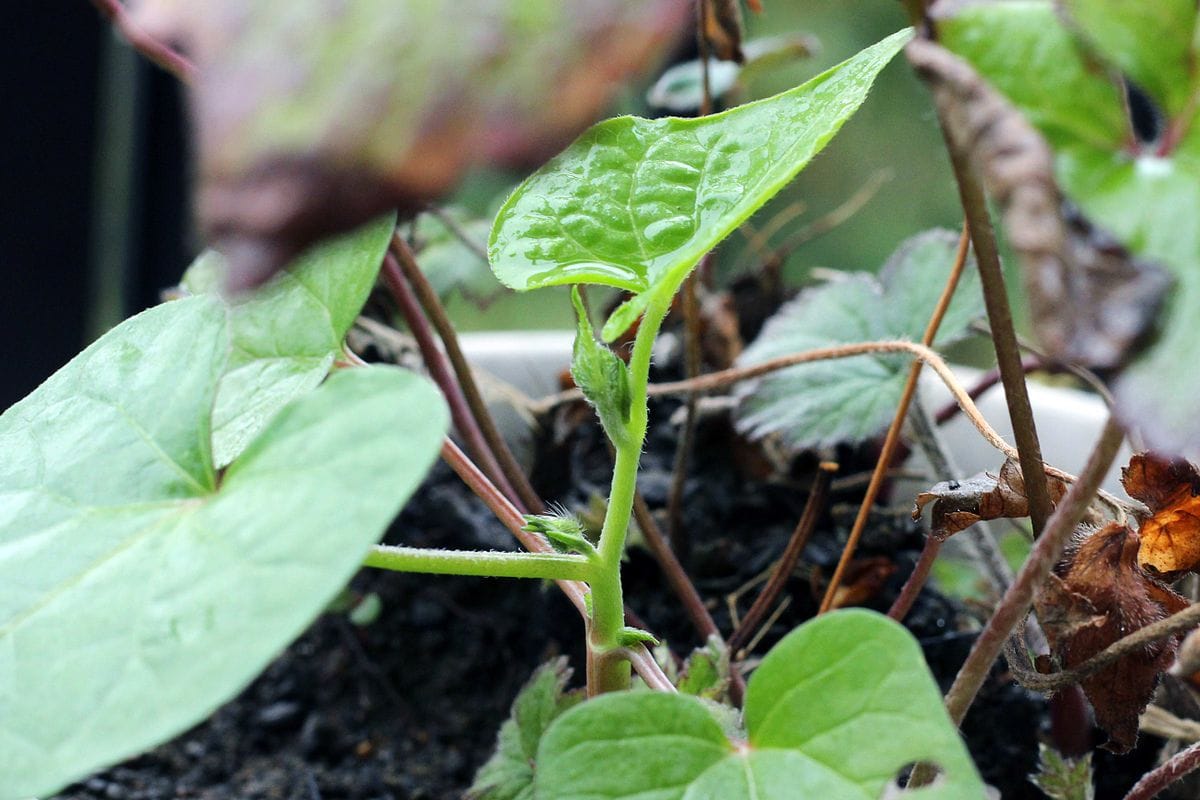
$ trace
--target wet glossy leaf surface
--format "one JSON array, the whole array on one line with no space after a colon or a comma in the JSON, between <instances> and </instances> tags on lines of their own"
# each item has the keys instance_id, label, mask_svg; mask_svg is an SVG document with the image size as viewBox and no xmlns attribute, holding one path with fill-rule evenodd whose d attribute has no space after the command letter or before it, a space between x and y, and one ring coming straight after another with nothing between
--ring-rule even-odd
<instances>
[{"instance_id":1,"label":"wet glossy leaf surface","mask_svg":"<svg viewBox=\"0 0 1200 800\"><path fill-rule=\"evenodd\" d=\"M1049 2L1025 0L1010 3L946 4L938 24L942 43L963 57L1000 90L1046 135L1055 149L1055 169L1059 184L1084 213L1136 253L1166 267L1177 280L1160 320L1160 332L1154 346L1132 363L1114 384L1122 419L1139 427L1152 449L1194 458L1200 453L1200 418L1194 412L1193 398L1200 396L1200 371L1179 368L1194 350L1195 319L1200 317L1200 144L1193 103L1180 104L1180 97L1190 97L1197 79L1194 51L1181 66L1179 52L1185 38L1191 49L1195 4L1170 2L1148 6L1091 0L1068 3L1079 15L1079 36L1065 27ZM1152 143L1134 142L1124 115L1122 98L1111 78L1120 68L1142 76L1141 85L1165 105L1161 139ZM1118 15L1108 14L1117 5L1127 6Z\"/></svg>"},{"instance_id":2,"label":"wet glossy leaf surface","mask_svg":"<svg viewBox=\"0 0 1200 800\"><path fill-rule=\"evenodd\" d=\"M864 100L875 77L911 36L903 30L792 91L701 119L661 119L619 118L598 124L520 186L499 212L488 247L494 271L504 284L519 290L562 284L597 283L660 297L672 295L698 260L793 178L833 136ZM606 325L603 337L609 342L623 331Z\"/></svg>"},{"instance_id":3,"label":"wet glossy leaf surface","mask_svg":"<svg viewBox=\"0 0 1200 800\"><path fill-rule=\"evenodd\" d=\"M395 224L395 214L388 214L363 228L313 248L270 283L252 294L225 302L232 347L218 388L213 415L213 456L215 467L223 467L232 461L285 404L315 388L326 375L341 349L344 339L371 291ZM199 258L189 269L181 283L191 293L219 294L226 274L225 260L212 250Z\"/></svg>"},{"instance_id":4,"label":"wet glossy leaf surface","mask_svg":"<svg viewBox=\"0 0 1200 800\"><path fill-rule=\"evenodd\" d=\"M953 264L958 236L948 231L929 231L904 242L877 277L853 272L806 291L780 309L738 361L747 366L788 354L840 344L889 339L920 340ZM739 430L753 437L778 434L787 446L798 449L831 444L860 442L880 433L896 411L910 359L896 355L870 355L795 366L768 376L743 390L736 420ZM945 345L965 336L970 322L983 313L981 290L973 264L968 265L934 344Z\"/></svg>"},{"instance_id":5,"label":"wet glossy leaf surface","mask_svg":"<svg viewBox=\"0 0 1200 800\"><path fill-rule=\"evenodd\" d=\"M748 742L730 742L701 700L681 695L640 692L606 695L571 710L553 724L539 748L535 785L538 796L560 800L651 798L655 800L789 800L796 797L877 798L902 767L917 761L937 763L944 772L937 783L913 794L913 798L968 800L983 797L983 785L942 705L940 693L925 665L918 644L904 628L871 611L836 611L807 623L779 642L751 677L744 706Z\"/></svg>"},{"instance_id":6,"label":"wet glossy leaf surface","mask_svg":"<svg viewBox=\"0 0 1200 800\"><path fill-rule=\"evenodd\" d=\"M211 410L228 351L226 310L214 298L196 297L157 306L117 327L0 417L0 446L8 456L0 466L0 686L0 784L9 796L45 795L105 764L127 757L192 725L240 689L315 617L345 583L437 456L447 417L437 390L422 379L388 367L343 372L279 412L235 463L218 476L210 452Z\"/></svg>"}]
</instances>

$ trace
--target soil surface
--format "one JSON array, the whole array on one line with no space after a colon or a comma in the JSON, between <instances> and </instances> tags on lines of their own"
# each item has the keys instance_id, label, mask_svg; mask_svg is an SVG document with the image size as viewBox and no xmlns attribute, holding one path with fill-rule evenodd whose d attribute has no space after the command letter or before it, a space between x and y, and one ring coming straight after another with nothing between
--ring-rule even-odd
<instances>
[{"instance_id":1,"label":"soil surface","mask_svg":"<svg viewBox=\"0 0 1200 800\"><path fill-rule=\"evenodd\" d=\"M376 594L382 610L370 624L355 625L345 613L327 613L238 697L218 710L211 719L153 751L68 788L60 797L75 800L164 800L171 798L242 800L343 798L355 800L459 798L491 751L496 731L518 689L538 664L563 653L580 669L582 626L574 610L554 588L530 581L412 576L364 570L351 585L357 595ZM756 453L734 437L726 416L717 414L701 421L683 505L690 549L687 564L723 633L731 630L727 597L769 568L782 550L801 512L815 459L803 460L785 477L755 477ZM1009 800L1044 797L1026 779L1036 768L1037 740L1048 736L1048 701L1023 690L997 671L968 716L963 732L983 776ZM443 464L439 465L394 526L388 541L413 545L512 550L511 537ZM588 413L565 411L546 428L534 477L543 496L575 510L606 494L611 465L601 434ZM790 603L753 652L757 655L816 611L813 582L830 573L846 536L860 487L837 491L786 591ZM906 621L921 643L938 680L945 690L970 649L979 621L969 609L927 587ZM633 546L624 572L629 606L682 657L700 643L646 550ZM890 574L880 586L863 585L862 605L886 611L918 556L923 534L903 513L879 514L859 548L863 559L877 558ZM677 430L669 421L677 401L655 401L639 487L654 510L666 504ZM1161 742L1145 735L1137 751L1121 758L1099 756L1097 798L1119 798L1151 764ZM836 452L844 477L871 468L874 453ZM743 613L756 595L753 589L738 602Z\"/></svg>"}]
</instances>

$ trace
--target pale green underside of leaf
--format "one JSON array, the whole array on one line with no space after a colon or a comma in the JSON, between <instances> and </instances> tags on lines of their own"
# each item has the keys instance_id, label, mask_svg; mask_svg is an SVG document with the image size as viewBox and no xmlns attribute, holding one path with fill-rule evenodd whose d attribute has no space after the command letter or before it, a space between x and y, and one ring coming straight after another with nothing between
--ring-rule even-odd
<instances>
[{"instance_id":1,"label":"pale green underside of leaf","mask_svg":"<svg viewBox=\"0 0 1200 800\"><path fill-rule=\"evenodd\" d=\"M851 610L825 615L803 625L779 643L751 677L744 711L750 742L734 746L701 701L689 696L639 692L601 696L566 713L551 726L539 748L535 785L538 800L785 800L804 797L856 800L876 800L902 767L917 761L936 763L944 772L940 782L910 795L928 800L973 800L983 797L983 785L943 707L940 693L926 667L918 644L904 628L871 611Z\"/></svg>"},{"instance_id":2,"label":"pale green underside of leaf","mask_svg":"<svg viewBox=\"0 0 1200 800\"><path fill-rule=\"evenodd\" d=\"M820 151L864 100L875 77L912 35L907 29L893 35L799 87L783 94L701 119L648 119L621 117L597 125L522 184L499 211L489 243L489 254L495 274L505 284L519 291L558 284L597 283L659 298L672 295L698 260L783 187ZM610 341L621 332L606 324L603 337Z\"/></svg>"},{"instance_id":3,"label":"pale green underside of leaf","mask_svg":"<svg viewBox=\"0 0 1200 800\"><path fill-rule=\"evenodd\" d=\"M840 344L889 339L920 340L953 264L958 236L950 231L934 229L903 242L877 278L861 273L848 274L805 292L779 310L739 360L742 365L753 365L781 356ZM772 374L742 388L735 421L740 431L754 438L776 434L787 447L799 449L860 442L878 435L892 418L899 401L911 359L902 355L869 355L795 366ZM964 271L955 295L939 329L935 344L942 347L966 335L970 322L983 314L982 293L973 263Z\"/></svg>"},{"instance_id":4,"label":"pale green underside of leaf","mask_svg":"<svg viewBox=\"0 0 1200 800\"><path fill-rule=\"evenodd\" d=\"M213 418L214 463L219 469L232 461L285 404L315 388L329 371L347 333L369 295L395 225L395 214L387 214L348 234L327 241L307 251L268 284L247 297L227 303L232 349L218 390ZM188 269L181 284L192 293L219 294L225 274L225 262L219 254L209 250Z\"/></svg>"},{"instance_id":5,"label":"pale green underside of leaf","mask_svg":"<svg viewBox=\"0 0 1200 800\"><path fill-rule=\"evenodd\" d=\"M1194 360L1196 320L1200 318L1200 137L1191 107L1162 121L1165 127L1185 125L1187 136L1169 156L1131 155L1109 121L1110 138L1091 135L1098 120L1122 119L1121 102L1106 71L1089 63L1084 49L1065 30L1048 2L1028 1L966 7L938 25L943 44L966 59L1038 126L1056 148L1056 174L1065 192L1092 219L1137 254L1163 264L1178 279L1161 316L1159 338L1123 372L1113 387L1124 422L1138 428L1152 449L1200 458L1200 416L1195 413L1195 398L1200 396L1200 371L1185 367ZM1096 53L1127 69L1154 70L1159 79L1144 78L1145 89L1158 92L1168 111L1179 103L1174 87L1179 75L1176 52L1184 30L1164 34L1165 28L1184 25L1190 46L1195 12L1173 1L1160 4L1129 4L1128 13L1140 23L1121 33L1095 16L1087 16L1085 26L1096 42ZM1196 86L1195 56L1189 56L1186 87ZM1088 0L1086 15L1116 3ZM1011 55L1004 60L996 54L1002 49ZM1021 55L1038 52L1038 59Z\"/></svg>"},{"instance_id":6,"label":"pale green underside of leaf","mask_svg":"<svg viewBox=\"0 0 1200 800\"><path fill-rule=\"evenodd\" d=\"M211 407L228 350L225 310L215 298L196 297L157 306L114 329L0 417L0 596L0 783L7 797L45 795L99 767L136 753L198 722L252 679L337 593L433 462L448 422L438 392L423 379L388 367L338 373L319 389L282 409L217 483L209 449Z\"/></svg>"}]
</instances>

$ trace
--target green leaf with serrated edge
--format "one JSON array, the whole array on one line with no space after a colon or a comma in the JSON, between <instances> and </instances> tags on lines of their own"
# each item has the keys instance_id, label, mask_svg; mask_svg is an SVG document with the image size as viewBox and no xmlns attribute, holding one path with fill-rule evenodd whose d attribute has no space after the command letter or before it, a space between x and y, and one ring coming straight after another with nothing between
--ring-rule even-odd
<instances>
[{"instance_id":1,"label":"green leaf with serrated edge","mask_svg":"<svg viewBox=\"0 0 1200 800\"><path fill-rule=\"evenodd\" d=\"M578 692L566 693L564 689L571 675L565 658L558 658L539 667L514 700L510 718L503 723L498 735L496 752L479 770L466 796L472 800L531 800L533 796L533 775L539 743L548 726L563 712L579 703L583 697Z\"/></svg>"},{"instance_id":2,"label":"green leaf with serrated edge","mask_svg":"<svg viewBox=\"0 0 1200 800\"><path fill-rule=\"evenodd\" d=\"M1015 104L1054 144L1056 177L1066 194L1090 218L1136 254L1167 267L1176 278L1175 289L1168 294L1155 341L1114 382L1118 413L1126 424L1138 429L1149 448L1200 459L1200 422L1191 399L1200 395L1200 371L1179 368L1193 359L1195 320L1200 317L1200 136L1192 108L1163 120L1166 132L1187 131L1180 143L1162 155L1130 151L1124 138L1104 140L1086 133L1092 122L1121 113L1120 97L1105 97L1098 87L1108 84L1102 68L1083 73L1088 57L1116 59L1115 55L1098 46L1089 54L1082 43L1070 35L1047 2L1024 1L983 5L948 6L938 23L940 42L968 61ZM1080 82L1064 85L1059 82L1067 66L1071 74L1090 76L1090 86ZM1047 123L1063 119L1064 104L1081 129ZM1001 60L994 54L999 46L1010 52L1039 55Z\"/></svg>"},{"instance_id":3,"label":"green leaf with serrated edge","mask_svg":"<svg viewBox=\"0 0 1200 800\"><path fill-rule=\"evenodd\" d=\"M712 636L704 647L695 649L687 659L682 677L676 685L680 692L710 699L717 699L725 695L728 686L730 669L729 654L724 642Z\"/></svg>"},{"instance_id":4,"label":"green leaf with serrated edge","mask_svg":"<svg viewBox=\"0 0 1200 800\"><path fill-rule=\"evenodd\" d=\"M1043 743L1039 743L1039 761L1038 772L1029 779L1051 800L1094 800L1094 785L1090 752L1078 759L1067 758Z\"/></svg>"},{"instance_id":5,"label":"green leaf with serrated edge","mask_svg":"<svg viewBox=\"0 0 1200 800\"><path fill-rule=\"evenodd\" d=\"M978 71L1025 112L1055 148L1080 142L1106 148L1119 149L1127 141L1129 126L1124 114L1122 94L1103 65L1085 56L1073 35L1063 25L1050 0L1013 0L1000 3L941 3L934 7L939 43L958 54L968 56Z\"/></svg>"},{"instance_id":6,"label":"green leaf with serrated edge","mask_svg":"<svg viewBox=\"0 0 1200 800\"><path fill-rule=\"evenodd\" d=\"M232 348L217 394L213 420L213 448L215 465L219 468L231 462L284 405L314 388L328 373L348 331L369 295L395 225L395 214L388 214L357 230L310 249L270 283L250 295L227 303ZM181 283L192 293L219 294L226 268L221 255L211 251L201 256L188 270Z\"/></svg>"},{"instance_id":7,"label":"green leaf with serrated edge","mask_svg":"<svg viewBox=\"0 0 1200 800\"><path fill-rule=\"evenodd\" d=\"M1084 37L1161 105L1168 115L1172 116L1184 110L1196 88L1192 49L1197 19L1196 0L1156 0L1149 2L1134 0L1061 0L1071 20Z\"/></svg>"},{"instance_id":8,"label":"green leaf with serrated edge","mask_svg":"<svg viewBox=\"0 0 1200 800\"><path fill-rule=\"evenodd\" d=\"M627 437L626 428L633 403L629 385L629 371L627 365L605 345L597 342L578 288L572 288L572 300L577 316L577 331L574 343L571 370L572 377L584 396L595 408L606 433L614 443L619 443Z\"/></svg>"},{"instance_id":9,"label":"green leaf with serrated edge","mask_svg":"<svg viewBox=\"0 0 1200 800\"><path fill-rule=\"evenodd\" d=\"M583 704L559 718L542 739L535 779L535 797L558 800L793 800L798 797L874 800L903 768L917 761L935 764L942 770L935 784L910 792L914 800L982 800L985 790L957 731L944 710L941 695L924 662L919 645L903 627L872 611L844 610L821 616L790 633L768 654L749 682L744 713L749 742L731 743L700 699L683 695L637 692L609 694Z\"/></svg>"},{"instance_id":10,"label":"green leaf with serrated edge","mask_svg":"<svg viewBox=\"0 0 1200 800\"><path fill-rule=\"evenodd\" d=\"M887 339L920 340L953 265L958 236L950 231L936 230L920 234L901 244L877 277L859 273L848 274L805 292L781 308L742 355L739 363L750 366L791 353L849 343ZM777 372L744 389L735 420L740 431L754 437L778 433L785 445L797 449L863 441L879 434L889 422L900 398L910 358L903 355L868 355L801 365ZM982 294L973 264L968 264L934 341L942 347L968 334L970 321L983 314Z\"/></svg>"},{"instance_id":11,"label":"green leaf with serrated edge","mask_svg":"<svg viewBox=\"0 0 1200 800\"><path fill-rule=\"evenodd\" d=\"M191 726L246 685L338 592L433 462L447 424L442 399L425 380L389 367L346 371L280 412L218 482L210 454L210 410L228 348L225 312L216 299L198 296L153 308L110 331L0 419L0 600L0 779L6 797L45 795L99 767L126 758Z\"/></svg>"},{"instance_id":12,"label":"green leaf with serrated edge","mask_svg":"<svg viewBox=\"0 0 1200 800\"><path fill-rule=\"evenodd\" d=\"M864 100L875 77L912 35L907 29L893 35L799 87L779 95L701 119L663 119L617 118L597 125L523 183L500 209L490 237L489 253L494 271L502 282L518 291L559 284L598 283L661 299L672 296L697 261L787 184L834 135ZM610 322L603 329L604 340L612 341L624 328ZM620 320L625 327L633 318L627 313Z\"/></svg>"}]
</instances>

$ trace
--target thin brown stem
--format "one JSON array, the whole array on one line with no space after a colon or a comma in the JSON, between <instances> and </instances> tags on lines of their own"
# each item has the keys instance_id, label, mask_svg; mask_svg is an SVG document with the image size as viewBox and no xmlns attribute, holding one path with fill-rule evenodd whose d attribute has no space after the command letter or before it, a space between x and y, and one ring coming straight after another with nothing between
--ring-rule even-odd
<instances>
[{"instance_id":1,"label":"thin brown stem","mask_svg":"<svg viewBox=\"0 0 1200 800\"><path fill-rule=\"evenodd\" d=\"M1200 742L1179 752L1140 779L1125 797L1125 800L1150 800L1174 783L1200 767Z\"/></svg>"},{"instance_id":2,"label":"thin brown stem","mask_svg":"<svg viewBox=\"0 0 1200 800\"><path fill-rule=\"evenodd\" d=\"M840 559L821 602L818 613L825 613L831 609L841 582L852 560L874 505L900 442L900 435L919 381L923 362L917 359L911 366L895 413L887 431L876 465ZM932 344L964 270L969 246L968 229L964 226L952 268L923 334L922 343L927 347Z\"/></svg>"},{"instance_id":3,"label":"thin brown stem","mask_svg":"<svg viewBox=\"0 0 1200 800\"><path fill-rule=\"evenodd\" d=\"M124 3L119 0L91 0L92 4L135 50L186 84L194 83L198 75L198 71L194 64L182 54L152 37L134 21Z\"/></svg>"},{"instance_id":4,"label":"thin brown stem","mask_svg":"<svg viewBox=\"0 0 1200 800\"><path fill-rule=\"evenodd\" d=\"M941 541L932 535L927 535L921 554L912 572L909 576L896 599L888 610L887 616L901 623L912 607L931 574L933 566L940 552Z\"/></svg>"},{"instance_id":5,"label":"thin brown stem","mask_svg":"<svg viewBox=\"0 0 1200 800\"><path fill-rule=\"evenodd\" d=\"M443 443L441 454L443 459L487 506L497 518L503 523L526 550L533 553L552 553L557 551L539 534L524 530L526 524L524 516L453 441L446 437ZM561 581L556 582L579 611L587 618L585 598L587 586L577 581Z\"/></svg>"},{"instance_id":6,"label":"thin brown stem","mask_svg":"<svg viewBox=\"0 0 1200 800\"><path fill-rule=\"evenodd\" d=\"M686 396L684 421L676 447L672 469L672 479L668 494L667 508L668 538L673 550L681 560L687 560L689 551L689 542L684 532L682 503L689 462L694 443L697 421L698 392L689 392ZM682 295L682 305L684 325L684 354L685 374L688 379L696 378L701 372L700 317L697 296L698 272L693 272L684 283Z\"/></svg>"},{"instance_id":7,"label":"thin brown stem","mask_svg":"<svg viewBox=\"0 0 1200 800\"><path fill-rule=\"evenodd\" d=\"M1071 669L1046 674L1037 672L1029 668L1027 660L1023 659L1017 665L1010 662L1014 675L1023 687L1039 692L1052 693L1074 684L1107 667L1131 653L1139 651L1157 641L1192 630L1200 624L1200 604L1195 604L1162 620L1143 627L1118 640L1100 652Z\"/></svg>"},{"instance_id":8,"label":"thin brown stem","mask_svg":"<svg viewBox=\"0 0 1200 800\"><path fill-rule=\"evenodd\" d=\"M928 365L944 383L964 413L989 443L1007 456L1015 457L1016 452L987 422L944 360L933 349L908 341L895 340L856 343L815 349L778 357L747 367L737 367L706 374L694 379L648 385L648 395L652 397L682 394L693 391L703 393L725 388L742 381L754 379L795 365L879 353L908 353ZM565 403L583 401L582 391L575 389L544 398L531 406L534 413L545 413Z\"/></svg>"},{"instance_id":9,"label":"thin brown stem","mask_svg":"<svg viewBox=\"0 0 1200 800\"><path fill-rule=\"evenodd\" d=\"M754 634L768 612L773 607L795 569L803 550L816 527L819 516L824 511L833 474L838 470L838 464L831 462L822 462L819 466L803 512L786 546L765 585L729 639L730 658L740 658L739 651Z\"/></svg>"},{"instance_id":10,"label":"thin brown stem","mask_svg":"<svg viewBox=\"0 0 1200 800\"><path fill-rule=\"evenodd\" d=\"M557 552L541 535L524 530L525 520L521 513L453 441L448 438L443 443L441 454L443 459L473 491L529 552L538 553ZM643 647L625 650L634 669L648 685L658 690L675 690L661 668ZM557 580L557 584L589 625L586 596L588 591L587 585L577 581ZM590 673L594 666L589 652L587 667Z\"/></svg>"},{"instance_id":11,"label":"thin brown stem","mask_svg":"<svg viewBox=\"0 0 1200 800\"><path fill-rule=\"evenodd\" d=\"M702 641L714 636L721 638L718 628L689 576L669 545L640 492L636 492L634 497L633 514L647 546L662 570L669 586L680 602Z\"/></svg>"},{"instance_id":12,"label":"thin brown stem","mask_svg":"<svg viewBox=\"0 0 1200 800\"><path fill-rule=\"evenodd\" d=\"M670 693L677 693L677 688L672 684L647 648L643 644L636 647L627 648L623 651L624 655L638 674L652 690Z\"/></svg>"},{"instance_id":13,"label":"thin brown stem","mask_svg":"<svg viewBox=\"0 0 1200 800\"><path fill-rule=\"evenodd\" d=\"M1115 420L1110 417L1084 468L1053 513L1042 535L1036 541L1025 563L978 637L946 697L947 710L955 724L960 724L1008 638L1030 610L1035 592L1047 579L1054 566L1060 559L1067 542L1093 500L1123 441L1123 432Z\"/></svg>"},{"instance_id":14,"label":"thin brown stem","mask_svg":"<svg viewBox=\"0 0 1200 800\"><path fill-rule=\"evenodd\" d=\"M959 141L946 122L947 112L939 101L937 108L944 140L949 154L977 261L992 338L1023 474L1032 477L1025 482L1034 536L1041 534L1053 507L1044 473L1040 446L1025 381L1020 351L1017 340L996 240L982 183L964 142Z\"/></svg>"},{"instance_id":15,"label":"thin brown stem","mask_svg":"<svg viewBox=\"0 0 1200 800\"><path fill-rule=\"evenodd\" d=\"M994 368L982 374L972 386L967 390L968 394L973 400L977 400L985 393L1000 383L1000 373L998 369ZM945 424L961 411L956 401L951 401L937 412L934 419L937 425ZM1023 360L1023 369L1027 372L1034 371L1043 367L1042 363L1035 358Z\"/></svg>"},{"instance_id":16,"label":"thin brown stem","mask_svg":"<svg viewBox=\"0 0 1200 800\"><path fill-rule=\"evenodd\" d=\"M406 277L393 247L384 258L381 274L409 327L431 376L441 389L447 401L455 427L462 436L472 457L482 468L492 482L499 486L509 500L519 504L519 496L507 479L485 437L459 383L452 372L445 353L438 346L412 284Z\"/></svg>"},{"instance_id":17,"label":"thin brown stem","mask_svg":"<svg viewBox=\"0 0 1200 800\"><path fill-rule=\"evenodd\" d=\"M711 89L710 64L710 46L707 34L708 26L708 16L711 12L709 5L710 0L696 0L696 15L698 56L701 67L701 83L702 95L699 116L706 116L712 113L713 103Z\"/></svg>"},{"instance_id":18,"label":"thin brown stem","mask_svg":"<svg viewBox=\"0 0 1200 800\"><path fill-rule=\"evenodd\" d=\"M500 432L475 380L471 367L462 350L454 327L436 292L418 265L408 243L397 233L393 233L392 249L405 276L442 341L447 356L454 370L459 386L489 448L520 501L531 513L544 513L545 506Z\"/></svg>"},{"instance_id":19,"label":"thin brown stem","mask_svg":"<svg viewBox=\"0 0 1200 800\"><path fill-rule=\"evenodd\" d=\"M467 230L449 213L439 206L432 204L426 207L426 211L433 216L470 251L486 264L490 262L485 246L471 236Z\"/></svg>"},{"instance_id":20,"label":"thin brown stem","mask_svg":"<svg viewBox=\"0 0 1200 800\"><path fill-rule=\"evenodd\" d=\"M834 230L846 222L865 206L894 175L891 169L882 169L875 173L848 198L838 206L794 233L772 250L770 257L779 262L784 261L801 246Z\"/></svg>"}]
</instances>

